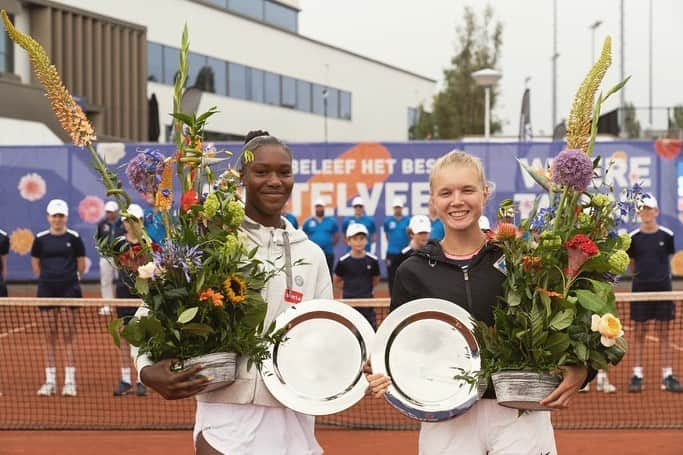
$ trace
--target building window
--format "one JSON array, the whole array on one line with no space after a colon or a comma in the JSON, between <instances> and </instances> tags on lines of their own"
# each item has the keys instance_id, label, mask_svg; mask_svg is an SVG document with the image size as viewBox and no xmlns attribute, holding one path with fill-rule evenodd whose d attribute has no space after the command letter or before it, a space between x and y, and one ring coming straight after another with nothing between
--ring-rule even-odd
<instances>
[{"instance_id":1,"label":"building window","mask_svg":"<svg viewBox=\"0 0 683 455\"><path fill-rule=\"evenodd\" d=\"M273 73L269 72L265 72L265 103L273 105L280 105L280 91L280 75Z\"/></svg>"},{"instance_id":2,"label":"building window","mask_svg":"<svg viewBox=\"0 0 683 455\"><path fill-rule=\"evenodd\" d=\"M301 80L297 80L297 89L296 93L297 97L296 105L296 109L302 111L307 112L311 112L312 107L311 104L311 89L312 91L311 83Z\"/></svg>"},{"instance_id":3,"label":"building window","mask_svg":"<svg viewBox=\"0 0 683 455\"><path fill-rule=\"evenodd\" d=\"M282 106L293 108L296 106L297 99L296 92L296 79L286 76L282 76Z\"/></svg>"},{"instance_id":4,"label":"building window","mask_svg":"<svg viewBox=\"0 0 683 455\"><path fill-rule=\"evenodd\" d=\"M167 84L173 85L175 82L175 77L178 70L178 65L180 53L179 49L163 46L163 82Z\"/></svg>"},{"instance_id":5,"label":"building window","mask_svg":"<svg viewBox=\"0 0 683 455\"><path fill-rule=\"evenodd\" d=\"M263 103L265 99L264 92L264 71L253 68L251 68L251 76L250 97L249 99L256 102Z\"/></svg>"},{"instance_id":6,"label":"building window","mask_svg":"<svg viewBox=\"0 0 683 455\"><path fill-rule=\"evenodd\" d=\"M14 50L13 44L11 40L7 34L3 32L0 38L0 72L11 73L14 71L13 64L13 48ZM9 16L11 21L13 21L13 16Z\"/></svg>"},{"instance_id":7,"label":"building window","mask_svg":"<svg viewBox=\"0 0 683 455\"><path fill-rule=\"evenodd\" d=\"M198 87L205 91L212 91L212 84L209 86L205 77L202 78L202 80L198 80L198 76L203 67L207 66L207 57L203 55L192 52L189 52L188 57L188 72L186 84L186 87Z\"/></svg>"},{"instance_id":8,"label":"building window","mask_svg":"<svg viewBox=\"0 0 683 455\"><path fill-rule=\"evenodd\" d=\"M228 0L228 9L242 15L261 20L263 20L264 14L264 0Z\"/></svg>"},{"instance_id":9,"label":"building window","mask_svg":"<svg viewBox=\"0 0 683 455\"><path fill-rule=\"evenodd\" d=\"M228 0L203 0L210 4L226 9L227 7Z\"/></svg>"},{"instance_id":10,"label":"building window","mask_svg":"<svg viewBox=\"0 0 683 455\"><path fill-rule=\"evenodd\" d=\"M412 107L408 107L407 112L408 140L415 140L415 129L417 125L418 121L418 110Z\"/></svg>"},{"instance_id":11,"label":"building window","mask_svg":"<svg viewBox=\"0 0 683 455\"><path fill-rule=\"evenodd\" d=\"M228 76L228 81L229 85L228 96L241 99L248 99L247 82L247 68L243 65L233 63L229 63Z\"/></svg>"},{"instance_id":12,"label":"building window","mask_svg":"<svg viewBox=\"0 0 683 455\"><path fill-rule=\"evenodd\" d=\"M148 42L147 49L148 73L148 81L159 82L163 82L163 49L161 45L154 43Z\"/></svg>"},{"instance_id":13,"label":"building window","mask_svg":"<svg viewBox=\"0 0 683 455\"><path fill-rule=\"evenodd\" d=\"M278 3L267 0L265 1L264 16L264 21L270 24L296 33L298 29L298 11Z\"/></svg>"},{"instance_id":14,"label":"building window","mask_svg":"<svg viewBox=\"0 0 683 455\"><path fill-rule=\"evenodd\" d=\"M213 93L224 96L227 95L227 65L225 61L213 58L208 58L207 64L206 68L210 69L213 79L212 90L207 90Z\"/></svg>"},{"instance_id":15,"label":"building window","mask_svg":"<svg viewBox=\"0 0 683 455\"><path fill-rule=\"evenodd\" d=\"M340 118L348 120L352 119L351 110L351 93L344 91L340 91L339 115Z\"/></svg>"},{"instance_id":16,"label":"building window","mask_svg":"<svg viewBox=\"0 0 683 455\"><path fill-rule=\"evenodd\" d=\"M317 84L313 84L312 91L312 112L318 115L325 115L325 102L326 87Z\"/></svg>"},{"instance_id":17,"label":"building window","mask_svg":"<svg viewBox=\"0 0 683 455\"><path fill-rule=\"evenodd\" d=\"M328 117L339 118L339 90L332 88L328 88L327 99L327 113Z\"/></svg>"}]
</instances>

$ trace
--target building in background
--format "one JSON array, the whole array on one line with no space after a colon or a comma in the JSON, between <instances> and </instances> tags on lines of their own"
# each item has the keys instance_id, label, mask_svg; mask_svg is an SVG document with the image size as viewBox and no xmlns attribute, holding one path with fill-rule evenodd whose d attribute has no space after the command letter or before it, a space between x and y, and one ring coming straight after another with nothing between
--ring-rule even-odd
<instances>
[{"instance_id":1,"label":"building in background","mask_svg":"<svg viewBox=\"0 0 683 455\"><path fill-rule=\"evenodd\" d=\"M128 0L106 1L78 0L0 0L0 6L9 11L18 29L29 33L44 46L71 90L95 125L102 141L167 141L170 133L173 82L177 69L181 30L187 22L190 36L190 73L187 86L196 89L188 91L184 104L187 109L205 110L216 105L222 114L212 117L209 127L210 140L239 140L251 129L266 129L288 141L406 141L409 137L409 129L416 121L415 108L422 103L429 104L437 81L298 34L298 0ZM0 44L0 125L5 118L43 123L59 137L65 138L32 74L27 56L2 34Z\"/></svg>"}]
</instances>

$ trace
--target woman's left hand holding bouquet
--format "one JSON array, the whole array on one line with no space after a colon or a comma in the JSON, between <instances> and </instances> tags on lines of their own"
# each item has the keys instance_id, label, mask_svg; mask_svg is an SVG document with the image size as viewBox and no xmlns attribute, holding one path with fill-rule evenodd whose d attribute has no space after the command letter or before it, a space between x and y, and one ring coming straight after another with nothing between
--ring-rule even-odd
<instances>
[{"instance_id":1,"label":"woman's left hand holding bouquet","mask_svg":"<svg viewBox=\"0 0 683 455\"><path fill-rule=\"evenodd\" d=\"M200 365L176 372L172 370L172 366L176 361L173 359L166 359L154 364L143 368L140 373L140 377L143 383L157 392L164 398L168 400L175 400L190 397L200 393L211 379L210 377L203 376L193 379L204 367Z\"/></svg>"},{"instance_id":2,"label":"woman's left hand holding bouquet","mask_svg":"<svg viewBox=\"0 0 683 455\"><path fill-rule=\"evenodd\" d=\"M562 381L554 391L540 402L541 405L558 410L567 408L571 400L583 385L586 380L588 373L587 367L582 365L570 365L562 368L563 372L563 377Z\"/></svg>"}]
</instances>

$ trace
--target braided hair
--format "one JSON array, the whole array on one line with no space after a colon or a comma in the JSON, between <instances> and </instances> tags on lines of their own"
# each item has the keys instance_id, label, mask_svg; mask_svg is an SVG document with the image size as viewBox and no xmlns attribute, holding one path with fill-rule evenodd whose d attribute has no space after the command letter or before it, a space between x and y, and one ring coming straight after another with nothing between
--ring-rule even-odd
<instances>
[{"instance_id":1,"label":"braided hair","mask_svg":"<svg viewBox=\"0 0 683 455\"><path fill-rule=\"evenodd\" d=\"M286 151L290 158L292 158L292 153L290 149L286 144L276 137L270 135L266 130L252 130L247 133L243 147L239 164L239 169L242 173L245 167L250 163L244 161L244 152L247 151L254 153L261 147L267 145L275 145L281 147Z\"/></svg>"}]
</instances>

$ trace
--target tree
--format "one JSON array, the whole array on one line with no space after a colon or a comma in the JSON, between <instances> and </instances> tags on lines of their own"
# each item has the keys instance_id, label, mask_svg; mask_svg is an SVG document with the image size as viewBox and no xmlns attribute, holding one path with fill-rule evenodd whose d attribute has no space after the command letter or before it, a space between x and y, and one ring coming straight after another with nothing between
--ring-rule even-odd
<instances>
[{"instance_id":1,"label":"tree","mask_svg":"<svg viewBox=\"0 0 683 455\"><path fill-rule=\"evenodd\" d=\"M464 7L464 25L456 27L457 39L456 54L451 61L451 67L444 70L444 88L433 97L433 109L431 115L421 115L415 128L416 138L421 139L429 138L454 139L470 134L484 134L484 90L475 83L471 73L484 68L495 68L499 58L502 41L502 24L498 21L494 21L492 8L487 6L481 19L477 18L472 8ZM490 132L495 132L501 130L501 122L493 120ZM491 88L491 107L495 106L497 98L497 89ZM420 114L424 114L424 109L420 106Z\"/></svg>"},{"instance_id":2,"label":"tree","mask_svg":"<svg viewBox=\"0 0 683 455\"><path fill-rule=\"evenodd\" d=\"M674 128L683 129L683 105L677 105L673 107L673 117L671 121L673 129Z\"/></svg>"},{"instance_id":3,"label":"tree","mask_svg":"<svg viewBox=\"0 0 683 455\"><path fill-rule=\"evenodd\" d=\"M639 138L641 133L641 126L636 116L636 111L635 107L633 103L626 103L624 106L623 116L624 114L624 131L627 138L632 139Z\"/></svg>"}]
</instances>

